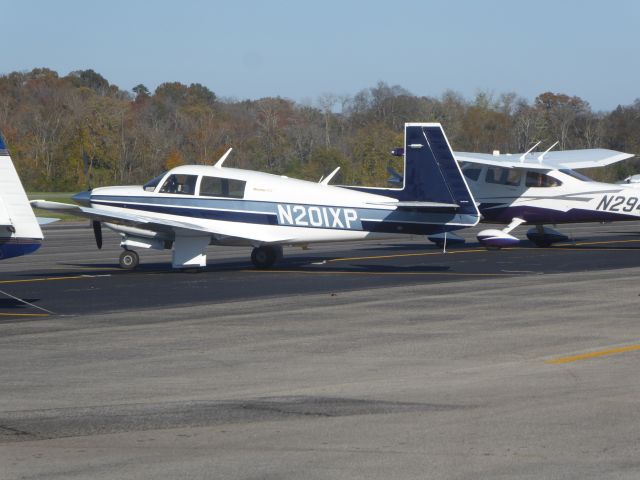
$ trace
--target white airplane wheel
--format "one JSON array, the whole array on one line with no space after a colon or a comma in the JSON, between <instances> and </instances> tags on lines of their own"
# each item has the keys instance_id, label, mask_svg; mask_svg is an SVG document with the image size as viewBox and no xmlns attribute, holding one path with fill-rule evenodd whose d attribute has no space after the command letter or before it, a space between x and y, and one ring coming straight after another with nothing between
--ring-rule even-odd
<instances>
[{"instance_id":1,"label":"white airplane wheel","mask_svg":"<svg viewBox=\"0 0 640 480\"><path fill-rule=\"evenodd\" d=\"M270 246L261 246L253 249L251 256L251 260L255 267L259 269L265 269L271 267L275 263L279 256L278 254L282 251L278 247Z\"/></svg>"},{"instance_id":2,"label":"white airplane wheel","mask_svg":"<svg viewBox=\"0 0 640 480\"><path fill-rule=\"evenodd\" d=\"M139 255L135 251L129 250L124 250L119 258L119 264L121 268L131 270L136 268L139 264Z\"/></svg>"}]
</instances>

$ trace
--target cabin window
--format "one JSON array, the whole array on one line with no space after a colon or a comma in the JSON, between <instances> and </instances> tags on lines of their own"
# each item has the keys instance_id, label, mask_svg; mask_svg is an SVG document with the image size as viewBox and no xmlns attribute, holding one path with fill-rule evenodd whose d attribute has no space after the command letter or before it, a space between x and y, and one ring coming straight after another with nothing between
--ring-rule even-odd
<instances>
[{"instance_id":1,"label":"cabin window","mask_svg":"<svg viewBox=\"0 0 640 480\"><path fill-rule=\"evenodd\" d=\"M169 176L160 189L160 193L182 194L189 195L195 195L195 187L197 179L197 175L173 174Z\"/></svg>"},{"instance_id":2,"label":"cabin window","mask_svg":"<svg viewBox=\"0 0 640 480\"><path fill-rule=\"evenodd\" d=\"M486 173L485 181L488 183L512 186L520 186L522 174L520 169L499 167L495 166L489 166Z\"/></svg>"},{"instance_id":3,"label":"cabin window","mask_svg":"<svg viewBox=\"0 0 640 480\"><path fill-rule=\"evenodd\" d=\"M526 178L526 187L553 187L562 185L560 181L543 173L535 171L527 171Z\"/></svg>"},{"instance_id":4,"label":"cabin window","mask_svg":"<svg viewBox=\"0 0 640 480\"><path fill-rule=\"evenodd\" d=\"M560 169L559 171L565 174L582 181L587 182L593 182L593 180L589 177L583 174L573 170L569 169Z\"/></svg>"},{"instance_id":5,"label":"cabin window","mask_svg":"<svg viewBox=\"0 0 640 480\"><path fill-rule=\"evenodd\" d=\"M245 181L224 178L203 176L200 185L200 195L203 196L223 197L232 198L243 198L246 184Z\"/></svg>"},{"instance_id":6,"label":"cabin window","mask_svg":"<svg viewBox=\"0 0 640 480\"><path fill-rule=\"evenodd\" d=\"M478 180L482 169L481 165L476 164L467 162L462 162L461 167L463 175L468 179L474 181Z\"/></svg>"},{"instance_id":7,"label":"cabin window","mask_svg":"<svg viewBox=\"0 0 640 480\"><path fill-rule=\"evenodd\" d=\"M155 190L157 186L164 177L166 175L166 171L160 175L145 183L143 187L145 191L149 191L151 192L155 191Z\"/></svg>"}]
</instances>

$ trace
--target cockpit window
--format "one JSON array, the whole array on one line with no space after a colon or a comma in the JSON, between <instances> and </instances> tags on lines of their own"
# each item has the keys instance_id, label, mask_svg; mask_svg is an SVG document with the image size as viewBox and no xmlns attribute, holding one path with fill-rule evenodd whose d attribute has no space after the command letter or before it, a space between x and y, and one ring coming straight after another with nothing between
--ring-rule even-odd
<instances>
[{"instance_id":1,"label":"cockpit window","mask_svg":"<svg viewBox=\"0 0 640 480\"><path fill-rule=\"evenodd\" d=\"M223 197L232 198L243 198L246 184L245 181L224 178L203 176L201 181L200 190L200 195L203 196Z\"/></svg>"},{"instance_id":2,"label":"cockpit window","mask_svg":"<svg viewBox=\"0 0 640 480\"><path fill-rule=\"evenodd\" d=\"M560 169L559 171L572 177L582 181L589 182L593 182L593 180L589 177L576 171L569 169Z\"/></svg>"},{"instance_id":3,"label":"cockpit window","mask_svg":"<svg viewBox=\"0 0 640 480\"><path fill-rule=\"evenodd\" d=\"M519 186L521 182L522 173L520 169L499 167L497 166L489 166L486 173L485 181L488 183L499 184L511 186Z\"/></svg>"},{"instance_id":4,"label":"cockpit window","mask_svg":"<svg viewBox=\"0 0 640 480\"><path fill-rule=\"evenodd\" d=\"M526 187L551 187L560 186L562 183L558 180L550 176L540 172L536 171L527 171L526 178Z\"/></svg>"},{"instance_id":5,"label":"cockpit window","mask_svg":"<svg viewBox=\"0 0 640 480\"><path fill-rule=\"evenodd\" d=\"M468 162L461 162L461 169L464 176L468 179L473 181L477 181L480 175L482 169L481 165L476 164Z\"/></svg>"},{"instance_id":6,"label":"cockpit window","mask_svg":"<svg viewBox=\"0 0 640 480\"><path fill-rule=\"evenodd\" d=\"M169 176L160 189L160 193L182 194L189 195L194 195L197 178L197 175L173 174Z\"/></svg>"},{"instance_id":7,"label":"cockpit window","mask_svg":"<svg viewBox=\"0 0 640 480\"><path fill-rule=\"evenodd\" d=\"M159 183L164 177L166 173L167 172L165 172L160 175L145 183L143 187L145 191L148 191L153 192Z\"/></svg>"}]
</instances>

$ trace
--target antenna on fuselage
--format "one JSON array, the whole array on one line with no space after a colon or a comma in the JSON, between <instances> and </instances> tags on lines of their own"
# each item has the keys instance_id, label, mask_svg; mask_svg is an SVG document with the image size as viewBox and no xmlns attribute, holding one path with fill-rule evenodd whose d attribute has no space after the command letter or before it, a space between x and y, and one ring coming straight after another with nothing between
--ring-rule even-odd
<instances>
[{"instance_id":1,"label":"antenna on fuselage","mask_svg":"<svg viewBox=\"0 0 640 480\"><path fill-rule=\"evenodd\" d=\"M527 155L533 151L541 142L542 141L538 141L537 143L521 156L520 157L520 162L524 162L525 159Z\"/></svg>"},{"instance_id":2,"label":"antenna on fuselage","mask_svg":"<svg viewBox=\"0 0 640 480\"><path fill-rule=\"evenodd\" d=\"M340 169L340 166L339 166L333 170L326 178L322 179L321 179L319 183L323 185L328 185L329 181L337 174Z\"/></svg>"},{"instance_id":3,"label":"antenna on fuselage","mask_svg":"<svg viewBox=\"0 0 640 480\"><path fill-rule=\"evenodd\" d=\"M222 168L222 165L231 152L233 148L229 148L226 152L227 153L223 154L220 158L214 165L215 168Z\"/></svg>"},{"instance_id":4,"label":"antenna on fuselage","mask_svg":"<svg viewBox=\"0 0 640 480\"><path fill-rule=\"evenodd\" d=\"M544 152L538 157L538 162L541 163L542 163L544 156L551 150L560 142L558 141L555 142L555 143Z\"/></svg>"}]
</instances>

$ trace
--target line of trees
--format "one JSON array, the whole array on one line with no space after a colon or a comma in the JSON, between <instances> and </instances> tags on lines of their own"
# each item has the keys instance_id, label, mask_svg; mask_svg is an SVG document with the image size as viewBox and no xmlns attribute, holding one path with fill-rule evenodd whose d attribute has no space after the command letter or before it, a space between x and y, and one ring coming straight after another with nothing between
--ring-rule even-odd
<instances>
[{"instance_id":1,"label":"line of trees","mask_svg":"<svg viewBox=\"0 0 640 480\"><path fill-rule=\"evenodd\" d=\"M282 98L244 100L222 99L202 84L163 83L152 93L143 85L136 85L130 92L119 89L94 70L77 70L63 77L53 70L40 68L27 72L13 72L0 77L0 127L26 187L32 191L74 191L91 186L140 183L176 165L188 163L211 164L231 145L235 149L228 165L316 180L341 165L339 182L351 184L385 185L387 165L401 170L400 160L389 155L390 148L403 145L403 124L408 121L441 121L454 150L480 152L524 152L541 139L544 150L558 140L558 149L605 148L640 154L640 99L609 112L594 112L586 101L578 97L548 92L542 93L531 103L511 92L497 96L480 91L472 101L450 91L438 97L415 96L402 87L379 83L352 96L325 94L309 105ZM640 163L634 160L589 172L595 178L609 182L640 170Z\"/></svg>"}]
</instances>

